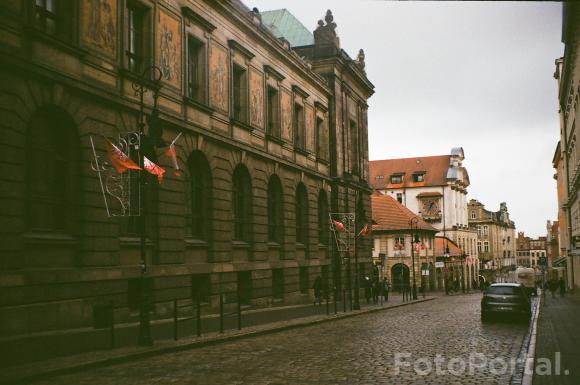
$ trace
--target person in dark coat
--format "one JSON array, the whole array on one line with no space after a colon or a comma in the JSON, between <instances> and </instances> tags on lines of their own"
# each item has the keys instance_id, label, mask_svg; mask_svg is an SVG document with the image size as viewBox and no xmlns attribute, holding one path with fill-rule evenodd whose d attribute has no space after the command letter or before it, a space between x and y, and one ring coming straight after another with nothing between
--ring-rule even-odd
<instances>
[{"instance_id":1,"label":"person in dark coat","mask_svg":"<svg viewBox=\"0 0 580 385\"><path fill-rule=\"evenodd\" d=\"M387 301L388 301L389 291L389 283L386 277L384 277L383 280L382 284L384 300Z\"/></svg>"},{"instance_id":2,"label":"person in dark coat","mask_svg":"<svg viewBox=\"0 0 580 385\"><path fill-rule=\"evenodd\" d=\"M560 277L558 282L559 286L560 293L561 297L564 297L566 289L565 284L564 278Z\"/></svg>"},{"instance_id":3,"label":"person in dark coat","mask_svg":"<svg viewBox=\"0 0 580 385\"><path fill-rule=\"evenodd\" d=\"M315 299L314 297L314 306L316 306L317 301L319 305L321 305L322 297L322 280L320 276L316 276L318 277L315 280L313 286Z\"/></svg>"}]
</instances>

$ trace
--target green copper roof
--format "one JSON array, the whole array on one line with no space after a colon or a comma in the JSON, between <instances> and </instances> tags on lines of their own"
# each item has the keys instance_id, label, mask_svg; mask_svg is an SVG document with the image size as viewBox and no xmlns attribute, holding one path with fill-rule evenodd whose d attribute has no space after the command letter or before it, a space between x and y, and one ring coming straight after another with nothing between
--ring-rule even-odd
<instances>
[{"instance_id":1,"label":"green copper roof","mask_svg":"<svg viewBox=\"0 0 580 385\"><path fill-rule=\"evenodd\" d=\"M290 42L290 46L295 47L315 44L314 43L314 38L312 33L294 16L286 9L280 9L278 10L266 11L259 13L261 14L262 22L277 38L283 37Z\"/></svg>"}]
</instances>

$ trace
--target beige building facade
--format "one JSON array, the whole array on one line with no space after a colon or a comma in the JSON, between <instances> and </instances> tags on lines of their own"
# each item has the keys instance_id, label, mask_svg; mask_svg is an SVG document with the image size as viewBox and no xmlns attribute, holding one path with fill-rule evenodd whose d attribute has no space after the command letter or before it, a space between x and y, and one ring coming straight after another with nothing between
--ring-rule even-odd
<instances>
[{"instance_id":1,"label":"beige building facade","mask_svg":"<svg viewBox=\"0 0 580 385\"><path fill-rule=\"evenodd\" d=\"M484 204L472 198L468 204L469 225L477 234L477 251L483 268L498 270L511 268L516 265L516 247L515 224L510 218L506 203L501 203L499 210L495 212L486 210Z\"/></svg>"}]
</instances>

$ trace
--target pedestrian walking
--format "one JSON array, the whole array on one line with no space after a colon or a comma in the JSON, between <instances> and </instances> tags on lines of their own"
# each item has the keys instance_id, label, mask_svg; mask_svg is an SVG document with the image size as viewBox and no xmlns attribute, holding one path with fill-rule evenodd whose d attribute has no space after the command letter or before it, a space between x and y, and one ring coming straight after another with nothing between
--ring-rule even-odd
<instances>
[{"instance_id":1,"label":"pedestrian walking","mask_svg":"<svg viewBox=\"0 0 580 385\"><path fill-rule=\"evenodd\" d=\"M563 297L564 297L566 289L565 285L565 281L564 281L563 277L560 277L558 282L560 291L560 296Z\"/></svg>"},{"instance_id":2,"label":"pedestrian walking","mask_svg":"<svg viewBox=\"0 0 580 385\"><path fill-rule=\"evenodd\" d=\"M555 298L555 294L558 286L558 282L554 279L551 279L548 284L548 286L552 296L552 298Z\"/></svg>"},{"instance_id":3,"label":"pedestrian walking","mask_svg":"<svg viewBox=\"0 0 580 385\"><path fill-rule=\"evenodd\" d=\"M383 293L385 302L389 301L388 300L389 294L389 283L386 277L384 277L383 280Z\"/></svg>"},{"instance_id":4,"label":"pedestrian walking","mask_svg":"<svg viewBox=\"0 0 580 385\"><path fill-rule=\"evenodd\" d=\"M313 286L315 299L314 297L314 305L315 307L318 301L319 306L320 304L321 306L322 296L322 280L320 276L316 276L318 277L315 280Z\"/></svg>"}]
</instances>

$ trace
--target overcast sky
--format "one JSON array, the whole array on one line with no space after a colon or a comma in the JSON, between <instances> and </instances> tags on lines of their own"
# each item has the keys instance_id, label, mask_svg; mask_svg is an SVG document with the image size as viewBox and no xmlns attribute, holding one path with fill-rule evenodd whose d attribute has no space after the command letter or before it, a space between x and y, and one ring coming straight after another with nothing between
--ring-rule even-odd
<instances>
[{"instance_id":1,"label":"overcast sky","mask_svg":"<svg viewBox=\"0 0 580 385\"><path fill-rule=\"evenodd\" d=\"M553 75L555 68L554 61L564 53L561 38L561 4L532 2L518 3L482 2L394 2L363 0L304 1L300 0L244 0L247 7L257 7L261 11L286 8L298 18L309 30L313 30L328 8L332 10L342 46L354 59L360 47L365 50L367 75L375 87L375 93L369 101L369 144L371 160L448 154L452 147L463 147L466 158L464 163L471 179L468 197L478 199L490 210L498 210L500 202L505 201L518 230L535 237L546 234L546 219L557 219L556 187L551 163L559 135L559 122L557 110L557 85Z\"/></svg>"}]
</instances>

